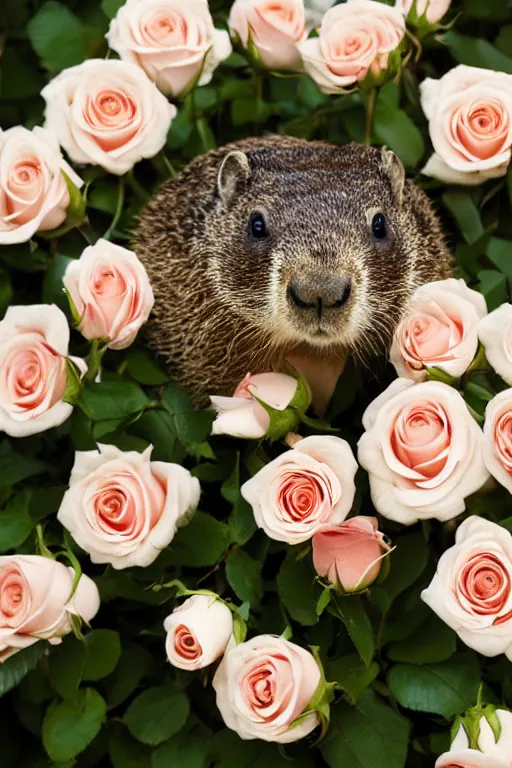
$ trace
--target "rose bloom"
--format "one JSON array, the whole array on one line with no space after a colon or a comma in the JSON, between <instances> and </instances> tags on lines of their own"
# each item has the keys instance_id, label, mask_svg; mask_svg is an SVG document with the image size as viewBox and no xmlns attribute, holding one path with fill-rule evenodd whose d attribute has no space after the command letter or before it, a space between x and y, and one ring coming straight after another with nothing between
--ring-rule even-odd
<instances>
[{"instance_id":1,"label":"rose bloom","mask_svg":"<svg viewBox=\"0 0 512 768\"><path fill-rule=\"evenodd\" d=\"M501 72L460 65L446 73L439 81L427 77L420 85L422 106L429 123L429 131L435 153L430 159L422 172L448 183L469 185L478 184L488 179L505 175L511 158L512 138L512 75Z\"/></svg>"},{"instance_id":2,"label":"rose bloom","mask_svg":"<svg viewBox=\"0 0 512 768\"><path fill-rule=\"evenodd\" d=\"M62 172L64 171L72 183L79 188L83 185L83 181L62 157L58 143L53 135L38 126L31 131L21 126L17 126L4 131L0 130L0 245L19 243L28 241L36 232L52 230L60 226L66 219L70 196L66 182Z\"/></svg>"},{"instance_id":3,"label":"rose bloom","mask_svg":"<svg viewBox=\"0 0 512 768\"><path fill-rule=\"evenodd\" d=\"M488 470L495 479L512 494L512 389L508 389L496 395L488 404L485 413L483 452L484 461Z\"/></svg>"},{"instance_id":4,"label":"rose bloom","mask_svg":"<svg viewBox=\"0 0 512 768\"><path fill-rule=\"evenodd\" d=\"M497 758L479 751L467 748L463 750L453 750L440 756L435 764L435 768L509 768L510 762L501 758Z\"/></svg>"},{"instance_id":5,"label":"rose bloom","mask_svg":"<svg viewBox=\"0 0 512 768\"><path fill-rule=\"evenodd\" d=\"M491 657L504 653L512 660L512 536L505 528L476 516L470 516L460 525L456 533L455 545L446 551L440 558L435 576L428 588L422 592L422 598L443 621L455 631L466 645L484 655Z\"/></svg>"},{"instance_id":6,"label":"rose bloom","mask_svg":"<svg viewBox=\"0 0 512 768\"><path fill-rule=\"evenodd\" d=\"M34 644L39 640L47 640L53 645L61 643L61 637L72 631L71 616L76 615L88 622L96 615L100 605L98 589L89 577L82 575L73 596L70 601L75 573L72 569L53 559L34 555L0 556L0 663L17 652Z\"/></svg>"},{"instance_id":7,"label":"rose bloom","mask_svg":"<svg viewBox=\"0 0 512 768\"><path fill-rule=\"evenodd\" d=\"M71 261L62 280L80 318L78 327L83 336L89 340L96 339L108 340L110 349L123 349L132 344L140 328L147 320L154 303L154 296L145 268L133 252L100 238L94 246L87 247L78 260Z\"/></svg>"},{"instance_id":8,"label":"rose bloom","mask_svg":"<svg viewBox=\"0 0 512 768\"><path fill-rule=\"evenodd\" d=\"M297 544L308 540L324 526L340 524L346 518L351 509L355 493L355 477L357 465L349 445L346 441L334 436L310 436L294 444L293 449L284 453L269 463L241 487L241 494L252 507L256 523L270 538L290 544Z\"/></svg>"},{"instance_id":9,"label":"rose bloom","mask_svg":"<svg viewBox=\"0 0 512 768\"><path fill-rule=\"evenodd\" d=\"M224 434L249 439L255 439L264 437L270 425L270 415L258 400L279 411L284 411L291 403L297 390L297 380L293 377L285 374L275 373L248 374L236 389L232 397L211 396L210 400L218 415L212 426L212 434Z\"/></svg>"},{"instance_id":10,"label":"rose bloom","mask_svg":"<svg viewBox=\"0 0 512 768\"><path fill-rule=\"evenodd\" d=\"M440 21L450 8L451 4L451 0L417 0L416 7L416 12L419 17L423 16L426 12L427 21L431 24L435 24ZM407 16L412 9L414 0L396 0L395 7L403 12Z\"/></svg>"},{"instance_id":11,"label":"rose bloom","mask_svg":"<svg viewBox=\"0 0 512 768\"><path fill-rule=\"evenodd\" d=\"M313 656L302 648L280 637L262 635L229 649L224 656L213 679L213 684L217 697L217 705L227 727L234 730L242 740L259 739L272 742L287 743L297 741L312 732L319 724L317 712L311 712L294 727L289 727L307 708L321 680L321 673Z\"/></svg>"},{"instance_id":12,"label":"rose bloom","mask_svg":"<svg viewBox=\"0 0 512 768\"><path fill-rule=\"evenodd\" d=\"M295 71L301 69L301 60L296 46L308 37L303 0L236 0L231 8L228 23L232 35L238 35L243 46L248 47L249 39L256 49L263 65L272 70L290 70Z\"/></svg>"},{"instance_id":13,"label":"rose bloom","mask_svg":"<svg viewBox=\"0 0 512 768\"><path fill-rule=\"evenodd\" d=\"M345 4L337 5L328 11L323 18L318 37L306 40L298 46L306 71L325 94L337 94L365 79L370 72L377 76L388 68L389 54L399 46L405 34L405 22L403 14L399 11L374 0L349 0Z\"/></svg>"},{"instance_id":14,"label":"rose bloom","mask_svg":"<svg viewBox=\"0 0 512 768\"><path fill-rule=\"evenodd\" d=\"M0 430L14 437L22 437L44 431L61 424L71 415L73 407L62 400L67 386L67 371L68 349L70 332L64 313L55 305L10 306L0 324ZM69 358L78 368L82 375L88 368L84 361L75 357Z\"/></svg>"},{"instance_id":15,"label":"rose bloom","mask_svg":"<svg viewBox=\"0 0 512 768\"><path fill-rule=\"evenodd\" d=\"M176 116L177 110L149 79L142 69L131 63L116 60L90 59L77 66L64 70L40 92L46 102L45 127L52 131L73 161L98 165L116 175L124 174L143 158L150 158L157 154L164 146L172 119Z\"/></svg>"},{"instance_id":16,"label":"rose bloom","mask_svg":"<svg viewBox=\"0 0 512 768\"><path fill-rule=\"evenodd\" d=\"M480 340L484 346L487 359L492 367L506 383L512 386L512 305L506 302L481 320L478 327L478 332Z\"/></svg>"},{"instance_id":17,"label":"rose bloom","mask_svg":"<svg viewBox=\"0 0 512 768\"><path fill-rule=\"evenodd\" d=\"M512 755L512 713L503 709L496 709L494 713L499 722L501 729L498 741L486 717L482 716L478 725L478 750L469 749L469 740L463 724L460 725L449 751L440 757L436 763L435 768L510 768L510 759Z\"/></svg>"},{"instance_id":18,"label":"rose bloom","mask_svg":"<svg viewBox=\"0 0 512 768\"><path fill-rule=\"evenodd\" d=\"M456 390L443 383L432 381L416 384L407 379L396 379L368 408L363 417L365 432L359 441L358 456L360 464L368 471L372 499L376 510L389 519L408 525L422 519L450 520L464 511L466 497L480 489L489 478L482 456L483 432L470 414L462 397Z\"/></svg>"},{"instance_id":19,"label":"rose bloom","mask_svg":"<svg viewBox=\"0 0 512 768\"><path fill-rule=\"evenodd\" d=\"M477 329L479 320L487 314L486 302L482 294L468 288L464 280L449 279L435 282L420 287L413 293L406 313L396 330L390 352L390 359L399 376L421 381L427 377L426 367L437 367L453 377L460 377L472 363L478 348L478 334Z\"/></svg>"},{"instance_id":20,"label":"rose bloom","mask_svg":"<svg viewBox=\"0 0 512 768\"><path fill-rule=\"evenodd\" d=\"M377 518L357 516L337 526L326 527L314 535L312 541L314 567L320 577L326 578L333 584L340 587L345 592L354 592L367 588L376 580L379 574L383 557L391 548L384 540L383 534L379 531Z\"/></svg>"},{"instance_id":21,"label":"rose bloom","mask_svg":"<svg viewBox=\"0 0 512 768\"><path fill-rule=\"evenodd\" d=\"M127 0L111 23L107 37L110 46L124 60L140 66L163 93L176 98L196 84L205 85L211 81L213 73L221 61L231 54L232 49L228 33L224 30L215 30L207 0Z\"/></svg>"},{"instance_id":22,"label":"rose bloom","mask_svg":"<svg viewBox=\"0 0 512 768\"><path fill-rule=\"evenodd\" d=\"M200 493L199 481L184 468L175 464L149 460L153 447L149 446L142 454L132 451L124 452L111 445L98 445L98 451L77 452L68 490L65 494L57 516L59 521L70 533L79 546L88 553L93 563L110 563L116 570L134 566L147 567L172 540L178 527L186 524L198 504Z\"/></svg>"},{"instance_id":23,"label":"rose bloom","mask_svg":"<svg viewBox=\"0 0 512 768\"><path fill-rule=\"evenodd\" d=\"M227 605L211 596L201 595L194 595L175 609L164 621L164 628L167 632L166 647L167 656L171 664L184 670L193 671L207 666L214 662L224 653L233 633L233 620L231 612Z\"/></svg>"}]
</instances>

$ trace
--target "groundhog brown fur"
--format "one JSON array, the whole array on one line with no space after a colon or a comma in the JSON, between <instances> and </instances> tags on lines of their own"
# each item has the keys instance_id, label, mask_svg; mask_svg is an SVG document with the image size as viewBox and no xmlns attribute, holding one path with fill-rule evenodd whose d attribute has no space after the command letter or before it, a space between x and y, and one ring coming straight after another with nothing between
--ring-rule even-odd
<instances>
[{"instance_id":1,"label":"groundhog brown fur","mask_svg":"<svg viewBox=\"0 0 512 768\"><path fill-rule=\"evenodd\" d=\"M450 258L439 224L427 196L407 179L399 158L388 150L354 144L339 146L278 136L243 140L195 158L176 178L166 182L141 214L133 245L149 274L155 296L155 307L147 329L149 341L165 360L173 379L188 391L197 405L205 405L210 394L231 394L246 373L281 369L287 359L310 380L320 410L325 406L348 353L364 360L387 351L393 331L412 291L421 284L450 276Z\"/></svg>"}]
</instances>

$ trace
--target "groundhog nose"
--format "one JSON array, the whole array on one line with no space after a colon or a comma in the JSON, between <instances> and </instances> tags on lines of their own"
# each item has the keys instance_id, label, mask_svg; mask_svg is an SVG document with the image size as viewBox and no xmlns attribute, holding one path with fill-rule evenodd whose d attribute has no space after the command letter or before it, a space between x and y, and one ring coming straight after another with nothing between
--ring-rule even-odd
<instances>
[{"instance_id":1,"label":"groundhog nose","mask_svg":"<svg viewBox=\"0 0 512 768\"><path fill-rule=\"evenodd\" d=\"M289 298L294 305L301 309L316 309L319 315L326 309L341 308L345 306L349 299L352 291L352 282L350 278L343 277L317 281L294 281L288 285L288 294Z\"/></svg>"}]
</instances>

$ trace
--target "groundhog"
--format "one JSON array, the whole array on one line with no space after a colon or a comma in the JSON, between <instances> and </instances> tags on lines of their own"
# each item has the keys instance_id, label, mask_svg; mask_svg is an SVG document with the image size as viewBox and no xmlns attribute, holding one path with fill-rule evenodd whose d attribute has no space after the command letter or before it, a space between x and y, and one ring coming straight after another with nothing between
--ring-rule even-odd
<instances>
[{"instance_id":1,"label":"groundhog","mask_svg":"<svg viewBox=\"0 0 512 768\"><path fill-rule=\"evenodd\" d=\"M155 307L148 329L149 342L166 360L172 378L190 393L196 406L205 406L210 394L231 394L246 373L282 369L287 361L304 374L312 386L316 411L324 410L349 353L368 364L370 357L387 351L393 331L412 291L421 284L450 275L450 257L437 219L425 194L406 178L403 165L392 151L354 144L339 146L279 136L242 140L196 158L176 178L166 182L141 214L133 246L147 269L155 295Z\"/></svg>"}]
</instances>

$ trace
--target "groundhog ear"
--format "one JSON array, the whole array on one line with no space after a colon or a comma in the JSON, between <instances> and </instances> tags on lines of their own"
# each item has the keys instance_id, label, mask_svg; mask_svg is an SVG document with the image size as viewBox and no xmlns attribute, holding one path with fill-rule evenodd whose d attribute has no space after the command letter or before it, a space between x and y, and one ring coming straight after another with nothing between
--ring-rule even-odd
<instances>
[{"instance_id":1,"label":"groundhog ear","mask_svg":"<svg viewBox=\"0 0 512 768\"><path fill-rule=\"evenodd\" d=\"M387 148L383 146L381 153L384 170L390 179L395 198L400 206L402 203L404 186L405 182L405 170L403 164L396 154Z\"/></svg>"},{"instance_id":2,"label":"groundhog ear","mask_svg":"<svg viewBox=\"0 0 512 768\"><path fill-rule=\"evenodd\" d=\"M246 154L240 151L230 151L222 161L219 170L217 178L217 190L223 204L227 207L235 195L241 193L251 175L251 171L248 159Z\"/></svg>"}]
</instances>

